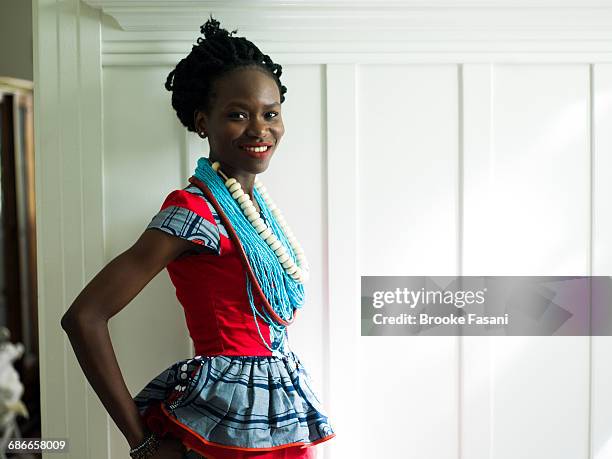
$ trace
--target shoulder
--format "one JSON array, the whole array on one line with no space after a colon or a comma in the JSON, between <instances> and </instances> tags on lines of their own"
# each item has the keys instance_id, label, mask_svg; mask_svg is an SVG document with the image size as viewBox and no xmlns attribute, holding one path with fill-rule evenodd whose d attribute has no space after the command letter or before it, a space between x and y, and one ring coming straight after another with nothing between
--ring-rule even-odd
<instances>
[{"instance_id":1,"label":"shoulder","mask_svg":"<svg viewBox=\"0 0 612 459\"><path fill-rule=\"evenodd\" d=\"M218 220L216 211L212 205L197 186L190 184L184 188L172 191L166 197L160 209L160 211L173 207L177 207L188 210L209 221L212 223L216 224Z\"/></svg>"},{"instance_id":2,"label":"shoulder","mask_svg":"<svg viewBox=\"0 0 612 459\"><path fill-rule=\"evenodd\" d=\"M155 228L177 237L191 241L198 245L211 249L219 255L221 251L221 235L227 236L226 230L221 224L218 214L212 205L197 187L190 184L184 188L171 191L164 200L159 211L153 218L146 229Z\"/></svg>"}]
</instances>

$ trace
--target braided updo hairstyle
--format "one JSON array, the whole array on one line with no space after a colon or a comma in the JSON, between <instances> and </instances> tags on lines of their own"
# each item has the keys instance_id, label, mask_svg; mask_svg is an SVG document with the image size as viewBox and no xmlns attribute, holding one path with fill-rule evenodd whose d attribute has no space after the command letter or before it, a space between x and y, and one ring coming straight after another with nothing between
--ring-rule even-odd
<instances>
[{"instance_id":1,"label":"braided updo hairstyle","mask_svg":"<svg viewBox=\"0 0 612 459\"><path fill-rule=\"evenodd\" d=\"M257 46L245 38L233 36L238 30L230 32L220 27L220 23L211 16L200 29L205 38L199 37L191 52L176 65L175 69L170 72L165 83L165 87L168 91L172 91L172 105L175 110L180 121L189 131L195 132L194 119L194 110L202 110L206 112L210 109L211 95L211 89L214 81L226 73L240 67L251 67L264 71L275 80L280 92L281 104L285 99L286 87L281 84L280 77L282 73L281 65L274 63L269 56L262 53Z\"/></svg>"}]
</instances>

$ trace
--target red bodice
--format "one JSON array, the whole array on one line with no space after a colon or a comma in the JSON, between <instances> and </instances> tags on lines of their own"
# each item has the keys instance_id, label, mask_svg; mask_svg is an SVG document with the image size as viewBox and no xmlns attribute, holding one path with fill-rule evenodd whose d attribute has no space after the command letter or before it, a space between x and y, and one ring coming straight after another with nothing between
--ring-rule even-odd
<instances>
[{"instance_id":1,"label":"red bodice","mask_svg":"<svg viewBox=\"0 0 612 459\"><path fill-rule=\"evenodd\" d=\"M204 196L195 193L193 185L191 188L172 191L165 200L159 212L174 207L186 209L199 216L202 220L182 222L183 226L191 224L193 232L184 228L178 229L196 244L212 247L212 242L216 243L216 252L210 249L194 255L179 257L167 265L167 271L176 290L177 297L183 308L189 333L194 343L196 355L240 355L263 356L273 354L263 343L255 322L255 318L265 342L270 346L270 328L261 318L254 313L249 302L246 280L246 273L236 246L228 234L213 206ZM198 238L196 229L197 225L218 234L218 241L213 241L204 237ZM258 310L262 311L262 300L254 289L253 296Z\"/></svg>"}]
</instances>

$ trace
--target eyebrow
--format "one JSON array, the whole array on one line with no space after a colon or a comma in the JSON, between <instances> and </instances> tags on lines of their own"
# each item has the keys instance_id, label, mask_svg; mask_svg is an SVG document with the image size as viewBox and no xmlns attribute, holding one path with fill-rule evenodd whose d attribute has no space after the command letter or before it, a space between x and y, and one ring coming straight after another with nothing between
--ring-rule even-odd
<instances>
[{"instance_id":1,"label":"eyebrow","mask_svg":"<svg viewBox=\"0 0 612 459\"><path fill-rule=\"evenodd\" d=\"M230 101L230 102L226 104L225 108L232 106L237 106L242 107L247 109L248 105L242 102L236 101ZM272 102L274 103L264 105L264 108L271 108L282 105L278 102Z\"/></svg>"}]
</instances>

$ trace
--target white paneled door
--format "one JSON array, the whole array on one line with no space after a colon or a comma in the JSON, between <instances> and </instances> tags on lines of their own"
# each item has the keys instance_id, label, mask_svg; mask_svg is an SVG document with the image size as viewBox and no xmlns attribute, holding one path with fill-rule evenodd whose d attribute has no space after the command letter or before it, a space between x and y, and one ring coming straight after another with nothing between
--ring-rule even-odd
<instances>
[{"instance_id":1,"label":"white paneled door","mask_svg":"<svg viewBox=\"0 0 612 459\"><path fill-rule=\"evenodd\" d=\"M128 445L85 380L59 322L64 311L94 274L137 239L170 191L185 186L198 158L208 154L207 145L179 124L163 84L169 71L190 49L210 12L229 29L237 29L283 66L285 136L263 180L307 251L314 275L307 288L307 307L290 330L292 347L311 372L338 437L317 447L320 459L371 458L406 459L612 459L612 339L608 337L360 337L360 286L361 275L612 275L612 5L604 1L352 1L288 1L34 0L35 113L41 378L44 438L69 437L69 458L127 458ZM133 394L167 366L193 352L180 307L166 272L157 276L111 324L111 337L128 387Z\"/></svg>"}]
</instances>

